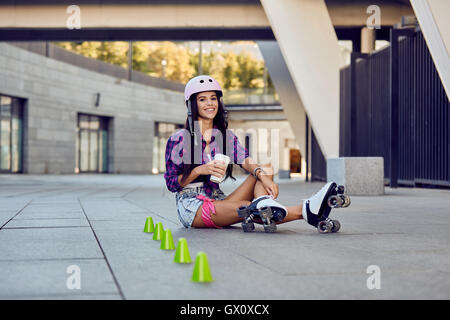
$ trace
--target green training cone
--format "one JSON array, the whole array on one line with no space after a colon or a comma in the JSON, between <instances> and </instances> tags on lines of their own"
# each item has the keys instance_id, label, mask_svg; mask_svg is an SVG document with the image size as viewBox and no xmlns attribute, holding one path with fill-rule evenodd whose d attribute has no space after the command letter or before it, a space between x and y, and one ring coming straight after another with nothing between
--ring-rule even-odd
<instances>
[{"instance_id":1,"label":"green training cone","mask_svg":"<svg viewBox=\"0 0 450 320\"><path fill-rule=\"evenodd\" d=\"M163 236L164 232L163 226L161 222L158 222L155 227L155 229L153 235L153 240L161 240Z\"/></svg>"},{"instance_id":2,"label":"green training cone","mask_svg":"<svg viewBox=\"0 0 450 320\"><path fill-rule=\"evenodd\" d=\"M166 229L164 232L161 243L160 249L163 250L175 250L175 247L172 235L170 229Z\"/></svg>"},{"instance_id":3,"label":"green training cone","mask_svg":"<svg viewBox=\"0 0 450 320\"><path fill-rule=\"evenodd\" d=\"M195 282L210 282L214 281L214 280L211 275L207 257L205 252L198 252L192 276L192 281Z\"/></svg>"},{"instance_id":4,"label":"green training cone","mask_svg":"<svg viewBox=\"0 0 450 320\"><path fill-rule=\"evenodd\" d=\"M147 233L151 233L154 232L154 228L155 229L152 217L147 217L145 224L144 230L143 231Z\"/></svg>"},{"instance_id":5,"label":"green training cone","mask_svg":"<svg viewBox=\"0 0 450 320\"><path fill-rule=\"evenodd\" d=\"M179 238L174 259L175 264L176 263L192 263L189 252L186 238Z\"/></svg>"}]
</instances>

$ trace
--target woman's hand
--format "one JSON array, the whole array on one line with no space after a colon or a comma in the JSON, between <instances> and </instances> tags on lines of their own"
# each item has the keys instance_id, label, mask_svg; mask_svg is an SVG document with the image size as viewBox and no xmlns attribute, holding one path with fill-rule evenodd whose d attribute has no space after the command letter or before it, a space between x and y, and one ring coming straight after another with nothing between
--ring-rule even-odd
<instances>
[{"instance_id":1,"label":"woman's hand","mask_svg":"<svg viewBox=\"0 0 450 320\"><path fill-rule=\"evenodd\" d=\"M265 189L268 194L273 196L274 200L275 199L277 198L279 193L278 188L278 184L276 184L269 176L261 175L263 174L258 174L258 176Z\"/></svg>"},{"instance_id":2,"label":"woman's hand","mask_svg":"<svg viewBox=\"0 0 450 320\"><path fill-rule=\"evenodd\" d=\"M227 167L223 161L218 160L214 160L207 163L197 167L195 169L198 175L212 175L217 177L220 178L224 176L226 172Z\"/></svg>"}]
</instances>

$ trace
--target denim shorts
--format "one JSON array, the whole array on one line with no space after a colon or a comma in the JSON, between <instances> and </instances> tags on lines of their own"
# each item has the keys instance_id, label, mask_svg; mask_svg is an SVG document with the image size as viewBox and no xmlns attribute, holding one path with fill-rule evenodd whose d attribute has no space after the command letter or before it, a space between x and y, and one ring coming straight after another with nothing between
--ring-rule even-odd
<instances>
[{"instance_id":1,"label":"denim shorts","mask_svg":"<svg viewBox=\"0 0 450 320\"><path fill-rule=\"evenodd\" d=\"M178 215L178 218L185 228L190 228L196 215L198 208L203 205L203 200L197 199L197 195L203 195L215 200L224 200L227 196L219 189L215 189L210 197L206 195L203 187L198 187L196 188L186 188L176 194L176 203Z\"/></svg>"}]
</instances>

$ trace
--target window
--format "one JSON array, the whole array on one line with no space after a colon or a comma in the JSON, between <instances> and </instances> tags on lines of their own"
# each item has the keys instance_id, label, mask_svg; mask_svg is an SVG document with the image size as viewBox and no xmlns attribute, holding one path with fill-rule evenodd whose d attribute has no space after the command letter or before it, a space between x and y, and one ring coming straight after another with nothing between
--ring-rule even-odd
<instances>
[{"instance_id":1,"label":"window","mask_svg":"<svg viewBox=\"0 0 450 320\"><path fill-rule=\"evenodd\" d=\"M167 142L170 136L179 129L184 127L184 125L171 123L155 122L155 128L153 148L153 164L152 173L155 174L165 172L165 151Z\"/></svg>"},{"instance_id":2,"label":"window","mask_svg":"<svg viewBox=\"0 0 450 320\"><path fill-rule=\"evenodd\" d=\"M22 161L23 139L23 107L24 101L21 99L0 95L0 172L8 172L15 173L22 172Z\"/></svg>"},{"instance_id":3,"label":"window","mask_svg":"<svg viewBox=\"0 0 450 320\"><path fill-rule=\"evenodd\" d=\"M79 114L78 117L77 129L78 133L76 145L77 153L75 173L91 172L99 172L101 173L108 172L108 126L109 118L99 116L84 114Z\"/></svg>"}]
</instances>

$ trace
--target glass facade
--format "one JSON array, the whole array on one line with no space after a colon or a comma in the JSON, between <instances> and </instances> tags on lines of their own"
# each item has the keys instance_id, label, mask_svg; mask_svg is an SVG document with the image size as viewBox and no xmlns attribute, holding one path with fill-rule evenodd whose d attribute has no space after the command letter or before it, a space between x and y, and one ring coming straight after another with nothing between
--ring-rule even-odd
<instances>
[{"instance_id":1,"label":"glass facade","mask_svg":"<svg viewBox=\"0 0 450 320\"><path fill-rule=\"evenodd\" d=\"M15 173L22 172L22 161L23 139L23 100L7 96L0 95L0 172L8 172Z\"/></svg>"},{"instance_id":2,"label":"glass facade","mask_svg":"<svg viewBox=\"0 0 450 320\"><path fill-rule=\"evenodd\" d=\"M77 129L78 133L76 143L77 153L75 173L91 172L104 173L108 172L108 126L109 118L99 116L84 114L78 114Z\"/></svg>"},{"instance_id":3,"label":"glass facade","mask_svg":"<svg viewBox=\"0 0 450 320\"><path fill-rule=\"evenodd\" d=\"M179 129L184 127L184 125L179 124L159 122L155 122L155 130L153 148L153 164L152 173L156 174L165 172L165 152L167 141L171 135Z\"/></svg>"}]
</instances>

